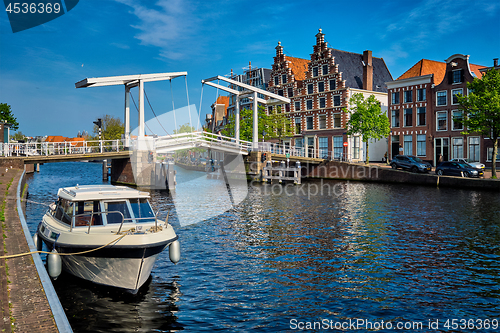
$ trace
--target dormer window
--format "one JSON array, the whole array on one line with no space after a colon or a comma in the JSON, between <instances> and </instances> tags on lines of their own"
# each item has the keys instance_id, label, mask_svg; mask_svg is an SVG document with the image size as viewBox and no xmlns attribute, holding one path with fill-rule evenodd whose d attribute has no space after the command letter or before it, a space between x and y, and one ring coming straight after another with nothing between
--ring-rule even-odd
<instances>
[{"instance_id":1,"label":"dormer window","mask_svg":"<svg viewBox=\"0 0 500 333\"><path fill-rule=\"evenodd\" d=\"M449 79L451 84L455 84L460 83L464 81L463 74L463 69L456 69L458 70L453 70Z\"/></svg>"}]
</instances>

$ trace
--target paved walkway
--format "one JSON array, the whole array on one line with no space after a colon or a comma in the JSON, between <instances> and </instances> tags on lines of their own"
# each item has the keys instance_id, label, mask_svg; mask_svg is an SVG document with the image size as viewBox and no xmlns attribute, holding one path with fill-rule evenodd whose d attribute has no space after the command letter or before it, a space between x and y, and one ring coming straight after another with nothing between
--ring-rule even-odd
<instances>
[{"instance_id":1,"label":"paved walkway","mask_svg":"<svg viewBox=\"0 0 500 333\"><path fill-rule=\"evenodd\" d=\"M490 179L491 179L492 173L492 172L491 168L486 168L484 171L484 176L481 178ZM373 162L375 163L370 163L370 165L376 165L380 167L389 168L391 168L391 166L385 163L377 162ZM499 177L500 173L500 171L498 167L499 166L497 163L497 170L496 168L497 177ZM435 167L433 167L430 173L431 174L435 174Z\"/></svg>"},{"instance_id":2,"label":"paved walkway","mask_svg":"<svg viewBox=\"0 0 500 333\"><path fill-rule=\"evenodd\" d=\"M58 331L43 288L31 255L10 259L0 259L0 310L2 315L1 332L28 332L32 333L45 332L53 333ZM1 168L0 173L0 202L4 211L5 221L0 221L0 227L4 240L0 246L0 255L5 255L29 252L29 249L16 208L16 192L18 183L23 170ZM13 321L14 330L10 327Z\"/></svg>"}]
</instances>

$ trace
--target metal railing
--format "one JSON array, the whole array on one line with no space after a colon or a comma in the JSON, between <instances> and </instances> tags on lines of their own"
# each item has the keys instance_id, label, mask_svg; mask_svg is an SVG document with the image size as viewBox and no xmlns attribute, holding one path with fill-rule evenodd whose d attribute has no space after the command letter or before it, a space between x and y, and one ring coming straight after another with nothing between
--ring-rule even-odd
<instances>
[{"instance_id":1,"label":"metal railing","mask_svg":"<svg viewBox=\"0 0 500 333\"><path fill-rule=\"evenodd\" d=\"M19 156L39 156L62 155L98 153L117 151L123 151L125 148L122 140L95 140L97 141L57 142L41 142L19 143L0 143L0 156L6 157Z\"/></svg>"},{"instance_id":2,"label":"metal railing","mask_svg":"<svg viewBox=\"0 0 500 333\"><path fill-rule=\"evenodd\" d=\"M352 162L353 158L352 154L345 154L338 149L336 150L330 151L324 148L312 148L298 147L286 145L280 145L276 143L264 142L259 142L258 149L261 152L268 152L276 154L287 155L291 157L298 157L311 158L331 160Z\"/></svg>"},{"instance_id":3,"label":"metal railing","mask_svg":"<svg viewBox=\"0 0 500 333\"><path fill-rule=\"evenodd\" d=\"M125 218L122 212L118 211L108 211L104 212L96 212L77 214L72 217L72 221L70 227L70 232L72 232L74 227L77 227L76 223L77 217L90 216L90 217L87 221L83 221L88 224L88 228L87 233L90 234L91 226L93 225L98 226L95 224L91 224L94 220L94 216L99 215L106 215L106 218L110 214L119 214L121 217L121 221L120 226L117 232L119 234L125 222L136 222L140 220L151 220L148 222L154 222L152 221L154 218L155 226L155 232L158 228L158 220L157 216L151 217L145 217L137 218L139 217L129 218ZM108 221L107 226L112 225L116 223L109 223ZM100 227L104 224L99 224Z\"/></svg>"},{"instance_id":4,"label":"metal railing","mask_svg":"<svg viewBox=\"0 0 500 333\"><path fill-rule=\"evenodd\" d=\"M250 151L253 143L246 141L240 139L238 143L234 138L225 136L202 131L197 132L183 133L159 137L155 139L155 148L158 150L174 150L181 149L188 146L195 146L232 149L244 152Z\"/></svg>"}]
</instances>

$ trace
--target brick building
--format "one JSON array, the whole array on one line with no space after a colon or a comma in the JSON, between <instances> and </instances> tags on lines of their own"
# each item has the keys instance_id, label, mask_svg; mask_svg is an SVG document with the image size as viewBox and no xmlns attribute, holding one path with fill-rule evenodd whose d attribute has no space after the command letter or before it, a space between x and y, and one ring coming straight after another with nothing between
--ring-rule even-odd
<instances>
[{"instance_id":1,"label":"brick building","mask_svg":"<svg viewBox=\"0 0 500 333\"><path fill-rule=\"evenodd\" d=\"M365 149L359 136L348 137L345 128L348 115L342 110L349 107L349 99L352 94L361 93L367 97L372 94L381 102L383 112L387 110L387 91L386 82L393 79L383 59L372 57L371 51L365 51L361 54L353 53L329 48L323 34L321 28L316 35L316 43L313 47L313 52L309 60L291 57L284 54L281 42L277 45L268 90L269 91L291 99L291 103L282 105L280 109L290 117L295 136L284 140L285 146L294 147L303 150L306 156L339 159L344 157L354 160L366 160L364 153ZM386 140L370 143L370 160L381 160L385 153L387 147ZM348 146L344 147L346 141Z\"/></svg>"},{"instance_id":2,"label":"brick building","mask_svg":"<svg viewBox=\"0 0 500 333\"><path fill-rule=\"evenodd\" d=\"M464 130L463 125L453 120L462 117L462 113L458 110L457 94L467 95L467 82L471 81L476 77L481 78L482 74L480 70L485 66L469 64L469 56L457 54L451 56L443 62L422 59L395 81L387 82L389 93L389 115L391 123L391 133L388 144L391 159L396 154L415 155L435 166L441 155L444 161L454 158L469 158L474 161L487 162L487 145L484 138L478 135L464 135L460 133Z\"/></svg>"}]
</instances>

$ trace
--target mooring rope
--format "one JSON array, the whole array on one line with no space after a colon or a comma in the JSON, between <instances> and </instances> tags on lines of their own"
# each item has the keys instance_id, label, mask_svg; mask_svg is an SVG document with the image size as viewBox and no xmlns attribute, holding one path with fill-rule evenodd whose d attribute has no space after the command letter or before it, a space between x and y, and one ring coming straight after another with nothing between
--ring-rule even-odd
<instances>
[{"instance_id":1,"label":"mooring rope","mask_svg":"<svg viewBox=\"0 0 500 333\"><path fill-rule=\"evenodd\" d=\"M124 237L126 236L128 231L133 230L131 229L127 231L122 235L116 239L110 242L105 245L98 247L99 248L84 251L72 253L58 253L58 254L63 256L72 255L76 255L88 253L99 250L113 243L118 241ZM39 253L40 254L49 254L52 252L42 251L33 251L29 252L18 254L4 256L0 256L0 259L8 259L25 256L27 255Z\"/></svg>"}]
</instances>

